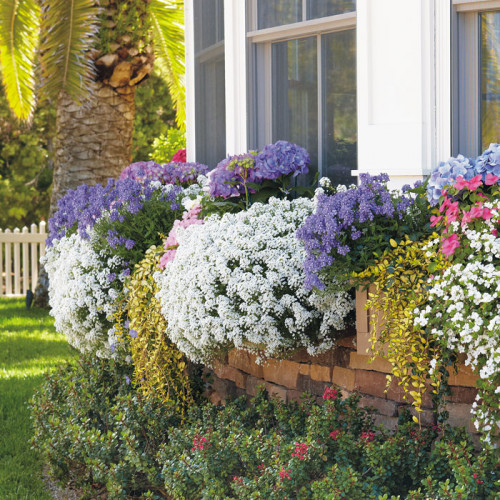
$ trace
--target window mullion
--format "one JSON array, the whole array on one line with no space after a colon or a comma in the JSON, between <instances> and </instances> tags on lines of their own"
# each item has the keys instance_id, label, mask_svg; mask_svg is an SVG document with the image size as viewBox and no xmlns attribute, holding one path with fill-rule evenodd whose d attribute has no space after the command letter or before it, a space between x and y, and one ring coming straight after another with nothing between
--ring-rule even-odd
<instances>
[{"instance_id":1,"label":"window mullion","mask_svg":"<svg viewBox=\"0 0 500 500\"><path fill-rule=\"evenodd\" d=\"M323 135L322 131L323 129L322 125L323 121L323 77L322 54L322 50L321 35L317 35L317 95L318 117L318 170L320 178L324 175L323 162Z\"/></svg>"}]
</instances>

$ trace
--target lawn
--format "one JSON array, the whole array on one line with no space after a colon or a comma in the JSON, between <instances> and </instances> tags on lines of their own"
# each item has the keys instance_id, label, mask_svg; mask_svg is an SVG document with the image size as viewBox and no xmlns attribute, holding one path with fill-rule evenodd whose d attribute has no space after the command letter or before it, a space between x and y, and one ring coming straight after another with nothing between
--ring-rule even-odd
<instances>
[{"instance_id":1,"label":"lawn","mask_svg":"<svg viewBox=\"0 0 500 500\"><path fill-rule=\"evenodd\" d=\"M22 299L1 298L0 303L0 499L5 500L14 500L33 499L42 500L51 498L45 489L41 476L43 465L37 453L31 450L29 442L32 433L27 402L42 381L44 372L49 371L73 356L73 350L69 346L64 336L57 334L53 326L53 319L49 316L47 311L34 308L27 310Z\"/></svg>"}]
</instances>

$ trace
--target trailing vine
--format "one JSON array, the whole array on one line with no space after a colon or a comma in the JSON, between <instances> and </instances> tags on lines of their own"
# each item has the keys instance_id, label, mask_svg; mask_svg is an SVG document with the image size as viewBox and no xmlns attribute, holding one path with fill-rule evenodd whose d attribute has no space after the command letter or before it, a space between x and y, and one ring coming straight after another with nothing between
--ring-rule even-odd
<instances>
[{"instance_id":1,"label":"trailing vine","mask_svg":"<svg viewBox=\"0 0 500 500\"><path fill-rule=\"evenodd\" d=\"M370 339L373 357L379 356L389 361L392 366L392 371L387 377L389 386L394 376L405 392L405 399L411 396L413 406L419 416L413 419L419 423L422 411L423 397L430 383L435 396L443 390L444 378L437 376L436 361L442 358L440 347L425 330L414 325L414 311L427 303L430 258L434 259L432 267L436 273L447 265L442 255L429 257L425 248L429 240L413 241L407 236L398 244L394 239L390 241L391 248L385 251L375 264L360 273L355 273L354 278L358 283L373 282L374 292L370 293L366 306L371 312L371 322L378 327L373 329ZM436 376L429 377L434 371Z\"/></svg>"}]
</instances>

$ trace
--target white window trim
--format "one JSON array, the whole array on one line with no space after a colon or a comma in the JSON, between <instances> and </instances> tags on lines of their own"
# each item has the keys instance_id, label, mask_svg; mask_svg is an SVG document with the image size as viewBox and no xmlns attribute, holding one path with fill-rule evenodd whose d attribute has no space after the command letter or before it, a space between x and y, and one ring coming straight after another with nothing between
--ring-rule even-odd
<instances>
[{"instance_id":1,"label":"white window trim","mask_svg":"<svg viewBox=\"0 0 500 500\"><path fill-rule=\"evenodd\" d=\"M477 0L473 1L469 0L453 0L453 4L457 12L464 12L481 11L496 10L500 9L500 0Z\"/></svg>"},{"instance_id":2,"label":"white window trim","mask_svg":"<svg viewBox=\"0 0 500 500\"><path fill-rule=\"evenodd\" d=\"M194 15L193 0L185 0L184 4L185 16L185 68L186 76L185 80L186 84L186 143L187 161L192 162L196 161L196 129L195 122L196 118L195 107L195 72L194 27Z\"/></svg>"},{"instance_id":3,"label":"white window trim","mask_svg":"<svg viewBox=\"0 0 500 500\"><path fill-rule=\"evenodd\" d=\"M356 28L356 12L348 12L350 13L340 14L333 16L305 21L298 22L286 25L247 32L247 37L252 43L273 42L281 41L309 36L319 35L324 33Z\"/></svg>"}]
</instances>

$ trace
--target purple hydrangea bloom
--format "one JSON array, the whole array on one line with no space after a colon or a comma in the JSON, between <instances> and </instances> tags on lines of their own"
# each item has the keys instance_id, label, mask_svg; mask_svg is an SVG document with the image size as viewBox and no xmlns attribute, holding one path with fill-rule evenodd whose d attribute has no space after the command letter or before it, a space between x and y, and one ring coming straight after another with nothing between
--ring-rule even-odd
<instances>
[{"instance_id":1,"label":"purple hydrangea bloom","mask_svg":"<svg viewBox=\"0 0 500 500\"><path fill-rule=\"evenodd\" d=\"M304 266L306 276L305 285L307 289L317 288L324 289L325 285L320 277L322 271L329 267L340 256L345 256L351 253L356 246L354 242L363 236L365 227L375 221L385 221L389 219L402 219L414 201L411 195L402 194L396 202L385 184L390 180L387 174L372 177L368 174L360 174L360 186L330 195L324 193L318 195L316 212L308 217L303 225L297 232L297 237L304 242L307 255Z\"/></svg>"},{"instance_id":2,"label":"purple hydrangea bloom","mask_svg":"<svg viewBox=\"0 0 500 500\"><path fill-rule=\"evenodd\" d=\"M258 179L267 179L274 180L280 177L291 174L295 177L300 174L308 173L308 166L310 162L310 157L308 153L304 148L286 141L281 140L273 144L266 145L263 149L257 156L255 160L255 174Z\"/></svg>"},{"instance_id":3,"label":"purple hydrangea bloom","mask_svg":"<svg viewBox=\"0 0 500 500\"><path fill-rule=\"evenodd\" d=\"M266 180L274 181L280 178L291 175L294 177L303 173L307 173L310 160L309 154L304 148L286 141L279 141L274 144L266 145L262 151L258 153L252 152L240 155L231 156L221 161L209 174L210 195L214 197L221 197L226 198L239 196L245 193L245 183L252 183L261 184ZM255 192L255 190L247 188L249 192Z\"/></svg>"}]
</instances>

